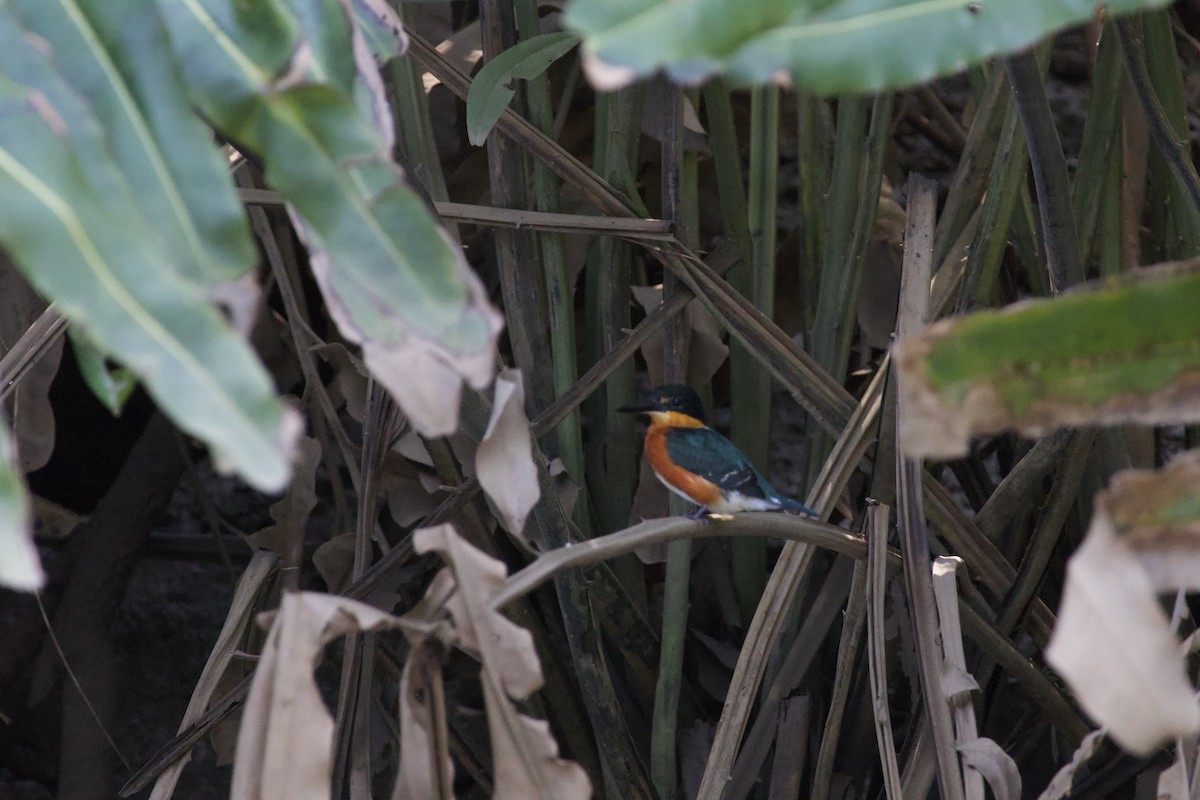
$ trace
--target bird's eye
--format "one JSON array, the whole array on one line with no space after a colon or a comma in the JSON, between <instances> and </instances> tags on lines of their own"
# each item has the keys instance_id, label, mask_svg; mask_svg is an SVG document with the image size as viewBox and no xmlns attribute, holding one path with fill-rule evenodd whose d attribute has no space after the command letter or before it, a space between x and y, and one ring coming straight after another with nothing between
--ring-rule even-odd
<instances>
[{"instance_id":1,"label":"bird's eye","mask_svg":"<svg viewBox=\"0 0 1200 800\"><path fill-rule=\"evenodd\" d=\"M682 405L682 401L680 397L673 397L671 400L671 404L676 407L680 407Z\"/></svg>"}]
</instances>

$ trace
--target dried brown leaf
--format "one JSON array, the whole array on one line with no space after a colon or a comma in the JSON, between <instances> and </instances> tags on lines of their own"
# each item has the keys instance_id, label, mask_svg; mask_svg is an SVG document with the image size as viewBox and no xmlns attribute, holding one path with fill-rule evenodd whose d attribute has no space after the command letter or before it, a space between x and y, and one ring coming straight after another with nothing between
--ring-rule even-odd
<instances>
[{"instance_id":1,"label":"dried brown leaf","mask_svg":"<svg viewBox=\"0 0 1200 800\"><path fill-rule=\"evenodd\" d=\"M332 593L340 593L348 581L352 571L356 539L356 535L351 532L334 536L317 547L312 557L314 566L324 581L328 591Z\"/></svg>"},{"instance_id":2,"label":"dried brown leaf","mask_svg":"<svg viewBox=\"0 0 1200 800\"><path fill-rule=\"evenodd\" d=\"M1062 675L1087 713L1104 726L1119 744L1135 753L1147 753L1168 739L1200 729L1200 710L1185 671L1181 649L1158 602L1154 582L1129 541L1118 536L1103 492L1098 498L1087 537L1069 561L1058 621L1046 652L1046 660Z\"/></svg>"},{"instance_id":3,"label":"dried brown leaf","mask_svg":"<svg viewBox=\"0 0 1200 800\"><path fill-rule=\"evenodd\" d=\"M317 501L315 490L315 474L321 458L321 448L319 443L311 437L302 437L297 442L292 480L282 498L270 506L270 516L276 523L248 536L249 543L256 548L271 549L284 556L288 540L303 540L305 527Z\"/></svg>"},{"instance_id":4,"label":"dried brown leaf","mask_svg":"<svg viewBox=\"0 0 1200 800\"><path fill-rule=\"evenodd\" d=\"M412 651L404 666L400 684L400 739L402 746L398 773L391 800L440 800L453 797L453 764L449 756L439 649L433 648L427 637L412 637Z\"/></svg>"},{"instance_id":5,"label":"dried brown leaf","mask_svg":"<svg viewBox=\"0 0 1200 800\"><path fill-rule=\"evenodd\" d=\"M285 593L278 611L263 618L273 619L244 709L230 795L233 800L328 800L331 780L334 723L319 694L312 672L327 643L353 630L374 631L402 627L403 621L375 608L346 598L311 592Z\"/></svg>"},{"instance_id":6,"label":"dried brown leaf","mask_svg":"<svg viewBox=\"0 0 1200 800\"><path fill-rule=\"evenodd\" d=\"M991 789L994 800L1018 800L1022 797L1021 790L1022 781L1016 763L994 740L981 737L956 745L964 764L980 773L984 778Z\"/></svg>"},{"instance_id":7,"label":"dried brown leaf","mask_svg":"<svg viewBox=\"0 0 1200 800\"><path fill-rule=\"evenodd\" d=\"M400 437L399 441L394 445L394 450L407 459L415 463L431 468L433 467L433 461L423 440L415 431L409 431Z\"/></svg>"},{"instance_id":8,"label":"dried brown leaf","mask_svg":"<svg viewBox=\"0 0 1200 800\"><path fill-rule=\"evenodd\" d=\"M438 506L437 497L428 491L418 471L414 470L409 474L395 473L385 468L382 484L383 492L387 499L387 509L394 522L403 528L407 528L432 513Z\"/></svg>"},{"instance_id":9,"label":"dried brown leaf","mask_svg":"<svg viewBox=\"0 0 1200 800\"><path fill-rule=\"evenodd\" d=\"M491 608L491 598L503 586L506 575L504 564L468 544L449 524L418 530L414 537L414 548L419 553L437 551L450 566L459 589L448 599L447 604L463 646L478 653L485 671L498 676L508 695L517 699L524 699L542 686L543 676L530 633Z\"/></svg>"},{"instance_id":10,"label":"dried brown leaf","mask_svg":"<svg viewBox=\"0 0 1200 800\"><path fill-rule=\"evenodd\" d=\"M432 585L424 603L432 609L434 596L443 598L463 647L477 652L482 664L481 673L495 768L494 800L582 800L591 796L590 782L581 767L558 757L558 750L546 723L519 714L511 699L523 700L543 684L542 671L529 633L492 609L492 598L504 584L505 565L467 544L449 524L417 531L413 539L416 552L438 551L453 571L453 593L444 588L450 573L443 569L434 582L441 587L436 594Z\"/></svg>"},{"instance_id":11,"label":"dried brown leaf","mask_svg":"<svg viewBox=\"0 0 1200 800\"><path fill-rule=\"evenodd\" d=\"M591 785L584 770L576 763L559 758L557 745L550 733L548 723L521 714L494 682L485 675L483 683L495 772L494 800L586 800L591 797Z\"/></svg>"},{"instance_id":12,"label":"dried brown leaf","mask_svg":"<svg viewBox=\"0 0 1200 800\"><path fill-rule=\"evenodd\" d=\"M453 765L449 758L444 703L438 655L444 647L456 643L457 636L448 619L447 604L458 588L450 568L445 568L437 573L420 601L403 618L409 626L405 632L411 647L411 653L401 675L399 706L401 741L400 764L391 800L419 800L452 796Z\"/></svg>"},{"instance_id":13,"label":"dried brown leaf","mask_svg":"<svg viewBox=\"0 0 1200 800\"><path fill-rule=\"evenodd\" d=\"M1037 800L1058 800L1070 793L1076 771L1096 752L1106 732L1102 729L1098 729L1086 735L1074 753L1070 762L1059 769L1045 790L1038 796Z\"/></svg>"},{"instance_id":14,"label":"dried brown leaf","mask_svg":"<svg viewBox=\"0 0 1200 800\"><path fill-rule=\"evenodd\" d=\"M500 373L495 380L492 413L487 428L475 454L476 470L480 485L498 512L499 519L509 533L528 545L522 534L528 515L539 499L540 492L537 468L533 461L530 425L524 409L525 395L520 371L509 369Z\"/></svg>"},{"instance_id":15,"label":"dried brown leaf","mask_svg":"<svg viewBox=\"0 0 1200 800\"><path fill-rule=\"evenodd\" d=\"M47 463L54 448L55 438L55 420L48 396L51 383L57 374L63 350L62 338L58 337L22 376L7 403L7 417L11 421L19 471L26 473L39 469ZM0 352L8 352L46 308L48 304L37 295L7 258L0 258Z\"/></svg>"}]
</instances>

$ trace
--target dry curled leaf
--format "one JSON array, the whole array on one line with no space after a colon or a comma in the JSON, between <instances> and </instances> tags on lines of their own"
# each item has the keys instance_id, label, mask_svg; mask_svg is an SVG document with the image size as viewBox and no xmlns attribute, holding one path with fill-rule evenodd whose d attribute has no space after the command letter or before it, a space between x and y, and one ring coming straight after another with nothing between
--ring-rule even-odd
<instances>
[{"instance_id":1,"label":"dry curled leaf","mask_svg":"<svg viewBox=\"0 0 1200 800\"><path fill-rule=\"evenodd\" d=\"M446 596L445 605L453 619L462 647L478 652L495 768L494 800L585 800L591 796L590 782L580 765L558 758L558 749L546 723L521 715L512 700L523 700L542 685L542 671L529 632L512 623L492 607L491 600L505 580L505 565L469 545L448 525L416 531L413 544L417 552L437 551L449 564L456 590ZM444 570L438 577L444 583L450 573Z\"/></svg>"},{"instance_id":2,"label":"dry curled leaf","mask_svg":"<svg viewBox=\"0 0 1200 800\"><path fill-rule=\"evenodd\" d=\"M453 797L453 764L449 755L448 736L440 660L441 652L427 636L410 640L413 649L403 668L399 692L401 749L399 769L391 800L434 800Z\"/></svg>"},{"instance_id":3,"label":"dry curled leaf","mask_svg":"<svg viewBox=\"0 0 1200 800\"><path fill-rule=\"evenodd\" d=\"M1083 708L1109 732L1117 743L1135 753L1148 753L1168 739L1200 730L1200 708L1185 669L1182 647L1158 601L1158 592L1200 588L1200 455L1192 450L1159 471L1127 471L1116 476L1109 489L1097 495L1091 524L1085 541L1070 559L1058 622L1045 656L1071 687Z\"/></svg>"},{"instance_id":4,"label":"dry curled leaf","mask_svg":"<svg viewBox=\"0 0 1200 800\"><path fill-rule=\"evenodd\" d=\"M1015 762L995 741L989 738L981 737L957 744L957 748L965 765L969 766L981 774L991 789L995 800L1019 800L1022 796L1021 788L1022 783L1019 771Z\"/></svg>"},{"instance_id":5,"label":"dry curled leaf","mask_svg":"<svg viewBox=\"0 0 1200 800\"><path fill-rule=\"evenodd\" d=\"M1105 734L1105 730L1101 729L1091 732L1085 737L1075 751L1070 762L1059 769L1045 790L1038 796L1037 800L1058 800L1070 793L1075 774L1097 750Z\"/></svg>"},{"instance_id":6,"label":"dry curled leaf","mask_svg":"<svg viewBox=\"0 0 1200 800\"><path fill-rule=\"evenodd\" d=\"M495 769L495 784L493 800L585 800L591 797L591 785L584 771L577 763L558 758L558 748L546 722L520 714L513 703L497 689L494 682L484 678L484 694Z\"/></svg>"},{"instance_id":7,"label":"dry curled leaf","mask_svg":"<svg viewBox=\"0 0 1200 800\"><path fill-rule=\"evenodd\" d=\"M503 563L468 544L449 524L418 530L414 536L414 548L419 554L436 550L451 567L458 589L447 601L462 646L479 654L484 670L499 677L508 695L518 699L525 699L542 685L542 671L530 633L491 608L491 598L503 585L506 573Z\"/></svg>"},{"instance_id":8,"label":"dry curled leaf","mask_svg":"<svg viewBox=\"0 0 1200 800\"><path fill-rule=\"evenodd\" d=\"M329 800L332 765L334 722L319 693L312 673L327 643L354 630L373 631L402 627L403 621L368 605L346 598L311 592L284 593L279 610L261 618L272 620L269 634L259 661L243 713L230 795L233 800Z\"/></svg>"},{"instance_id":9,"label":"dry curled leaf","mask_svg":"<svg viewBox=\"0 0 1200 800\"><path fill-rule=\"evenodd\" d=\"M302 437L297 443L292 479L284 495L270 507L270 514L275 524L264 528L248 537L250 544L255 547L273 550L283 556L290 543L302 547L305 527L317 501L315 490L315 474L321 458L321 448L319 443L311 437Z\"/></svg>"},{"instance_id":10,"label":"dry curled leaf","mask_svg":"<svg viewBox=\"0 0 1200 800\"><path fill-rule=\"evenodd\" d=\"M475 454L476 470L480 485L497 510L500 520L508 532L524 541L522 534L529 513L537 502L540 495L538 471L532 457L532 436L524 407L525 395L520 371L509 369L500 373L495 382L493 407L488 426Z\"/></svg>"}]
</instances>

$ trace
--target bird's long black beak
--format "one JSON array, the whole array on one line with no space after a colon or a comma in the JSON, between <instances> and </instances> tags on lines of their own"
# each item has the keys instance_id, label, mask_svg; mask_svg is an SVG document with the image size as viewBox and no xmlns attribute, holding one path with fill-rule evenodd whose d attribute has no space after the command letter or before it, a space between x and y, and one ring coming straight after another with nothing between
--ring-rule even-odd
<instances>
[{"instance_id":1,"label":"bird's long black beak","mask_svg":"<svg viewBox=\"0 0 1200 800\"><path fill-rule=\"evenodd\" d=\"M617 411L623 413L647 413L659 409L654 403L648 400L639 400L634 402L625 404L618 407Z\"/></svg>"}]
</instances>

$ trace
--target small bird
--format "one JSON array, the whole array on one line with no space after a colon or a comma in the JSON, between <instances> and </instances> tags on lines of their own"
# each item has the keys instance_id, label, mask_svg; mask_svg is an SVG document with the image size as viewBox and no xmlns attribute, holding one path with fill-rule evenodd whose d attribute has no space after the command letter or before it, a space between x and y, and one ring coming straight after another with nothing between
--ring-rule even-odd
<instances>
[{"instance_id":1,"label":"small bird","mask_svg":"<svg viewBox=\"0 0 1200 800\"><path fill-rule=\"evenodd\" d=\"M695 391L684 385L666 385L653 390L642 400L619 407L618 412L647 414L651 423L645 438L644 450L657 478L670 490L701 507L688 517L699 518L711 511L721 513L755 510L789 510L816 516L816 511L777 492L729 439L705 425L703 405Z\"/></svg>"}]
</instances>

